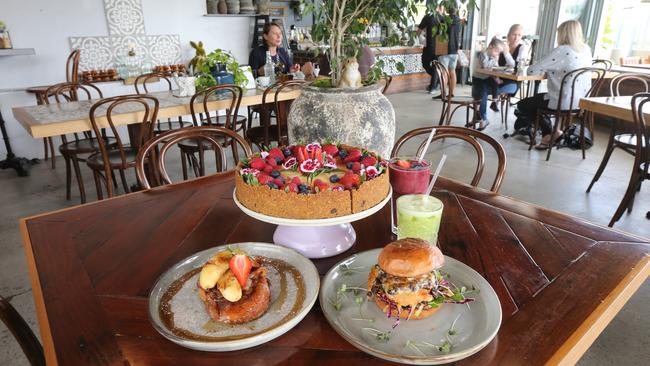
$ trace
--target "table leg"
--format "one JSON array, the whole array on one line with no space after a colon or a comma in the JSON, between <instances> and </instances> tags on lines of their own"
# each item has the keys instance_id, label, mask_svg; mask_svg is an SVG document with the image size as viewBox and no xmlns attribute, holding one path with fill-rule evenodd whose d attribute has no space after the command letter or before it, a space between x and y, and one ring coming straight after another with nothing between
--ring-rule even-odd
<instances>
[{"instance_id":1,"label":"table leg","mask_svg":"<svg viewBox=\"0 0 650 366\"><path fill-rule=\"evenodd\" d=\"M534 83L534 95L537 95L539 92L539 88L541 81L539 80L535 80Z\"/></svg>"},{"instance_id":2,"label":"table leg","mask_svg":"<svg viewBox=\"0 0 650 366\"><path fill-rule=\"evenodd\" d=\"M5 146L7 151L7 155L5 160L0 161L0 169L8 169L10 168L15 169L17 174L22 177L29 176L29 169L33 164L38 163L38 159L29 160L25 158L15 156L12 150L5 126L5 122L0 111L0 128L3 138Z\"/></svg>"}]
</instances>

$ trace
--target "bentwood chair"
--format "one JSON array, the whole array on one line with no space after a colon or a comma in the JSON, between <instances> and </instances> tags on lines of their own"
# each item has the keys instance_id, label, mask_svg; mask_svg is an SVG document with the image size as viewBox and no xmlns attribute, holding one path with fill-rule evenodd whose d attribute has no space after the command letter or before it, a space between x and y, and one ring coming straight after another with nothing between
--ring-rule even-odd
<instances>
[{"instance_id":1,"label":"bentwood chair","mask_svg":"<svg viewBox=\"0 0 650 366\"><path fill-rule=\"evenodd\" d=\"M383 80L383 84L382 91L381 89L382 94L386 94L386 93L392 82L393 78L391 75L384 75L381 79Z\"/></svg>"},{"instance_id":2,"label":"bentwood chair","mask_svg":"<svg viewBox=\"0 0 650 366\"><path fill-rule=\"evenodd\" d=\"M612 61L604 59L593 59L592 62L592 66L604 68L606 71L610 71L613 65Z\"/></svg>"},{"instance_id":3,"label":"bentwood chair","mask_svg":"<svg viewBox=\"0 0 650 366\"><path fill-rule=\"evenodd\" d=\"M1 296L0 297L0 318L8 329L13 335L21 347L31 366L42 366L46 365L43 349L38 339L24 319L11 304L11 303Z\"/></svg>"},{"instance_id":4,"label":"bentwood chair","mask_svg":"<svg viewBox=\"0 0 650 366\"><path fill-rule=\"evenodd\" d=\"M66 82L78 82L78 70L81 51L79 50L73 50L69 55L66 62ZM34 87L30 87L26 88L26 92L34 94L38 105L46 104L49 96L46 92L49 86L38 86ZM44 160L48 160L50 156L52 157L51 162L51 168L55 169L56 163L54 145L52 137L43 137L44 153Z\"/></svg>"},{"instance_id":5,"label":"bentwood chair","mask_svg":"<svg viewBox=\"0 0 650 366\"><path fill-rule=\"evenodd\" d=\"M241 148L246 157L252 155L250 145L237 133L229 129L207 125L174 130L158 135L145 143L139 151L136 160L136 172L141 188L148 189L152 186L158 186L172 183L165 162L165 158L170 149L178 143L185 141L200 142L197 146L201 149L199 156L201 169L204 170L206 165L202 149L208 145L215 154L215 162L222 162L222 164L216 164L216 172L222 172L229 169L226 149L223 145L223 141L230 140L235 149ZM234 167L238 162L237 157L233 155ZM149 171L148 176L146 166Z\"/></svg>"},{"instance_id":6,"label":"bentwood chair","mask_svg":"<svg viewBox=\"0 0 650 366\"><path fill-rule=\"evenodd\" d=\"M193 95L190 101L190 109L195 126L207 126L220 127L217 121L223 121L223 128L233 131L236 131L236 119L239 109L243 92L242 88L233 84L223 84L210 87L200 91ZM212 145L205 141L198 139L185 139L178 143L181 153L181 159L183 170L183 179L188 180L187 164L188 162L193 168L196 177L205 175L203 163L203 151L212 149ZM219 116L219 110L211 110L208 104L212 101L221 100L226 102L228 106L225 109L225 115ZM231 146L233 154L238 161L238 152L232 138L223 138L221 142L223 147ZM221 162L217 161L218 167Z\"/></svg>"},{"instance_id":7,"label":"bentwood chair","mask_svg":"<svg viewBox=\"0 0 650 366\"><path fill-rule=\"evenodd\" d=\"M490 145L496 151L498 162L496 176L490 189L494 194L498 192L505 176L506 162L506 155L504 149L500 143L490 136L486 134L476 130L463 127L451 126L432 126L414 129L406 133L398 139L393 148L391 154L391 158L400 156L400 151L407 143L412 142L416 143L418 147L416 156L420 156L431 130L435 128L435 134L432 139L432 143L436 141L443 140L448 138L461 140L470 144L474 149L477 155L477 164L474 175L470 183L473 186L478 186L483 174L485 163L485 152L481 143L484 142Z\"/></svg>"},{"instance_id":8,"label":"bentwood chair","mask_svg":"<svg viewBox=\"0 0 650 366\"><path fill-rule=\"evenodd\" d=\"M152 73L142 74L135 79L134 85L136 94L149 94L149 87L154 83L161 82L167 86L167 90L171 92L172 90L172 84L169 73L153 72ZM174 129L194 126L193 123L189 121L183 121L182 117L178 116L175 120L168 118L167 121L159 121L156 123L154 133L159 134Z\"/></svg>"},{"instance_id":9,"label":"bentwood chair","mask_svg":"<svg viewBox=\"0 0 650 366\"><path fill-rule=\"evenodd\" d=\"M614 120L611 127L608 142L603 159L587 189L588 194L594 185L599 179L608 163L611 156L615 149L619 149L633 156L636 156L639 143L636 133L622 133L623 127L629 124ZM631 95L635 92L646 93L650 93L650 75L644 74L623 73L613 78L610 83L610 95L613 97L624 95Z\"/></svg>"},{"instance_id":10,"label":"bentwood chair","mask_svg":"<svg viewBox=\"0 0 650 366\"><path fill-rule=\"evenodd\" d=\"M289 80L291 81L279 82L265 89L262 98L262 103L260 113L260 126L252 127L246 130L246 138L249 143L256 146L260 150L274 142L276 142L280 145L288 143L287 119L288 115L287 103L284 103L278 100L279 95L284 89L301 88L305 85L305 80ZM275 115L275 124L272 123L272 114ZM269 96L272 92L274 95L272 102Z\"/></svg>"},{"instance_id":11,"label":"bentwood chair","mask_svg":"<svg viewBox=\"0 0 650 366\"><path fill-rule=\"evenodd\" d=\"M537 131L539 127L540 120L545 117L553 117L555 120L551 134L559 128L566 132L571 125L574 119L580 120L580 138L581 142L582 158L585 159L585 142L584 135L585 123L589 123L589 128L593 131L594 126L593 113L584 111L578 108L577 101L575 106L573 101L583 97L595 97L603 81L606 72L605 69L594 67L585 67L576 69L568 72L563 76L559 91L560 101L555 109L545 108L538 109L535 122L534 127L530 141L529 150L535 145ZM548 145L546 161L549 160L553 147L557 145L559 148L558 141L551 140ZM570 102L568 109L562 109L562 105L561 100L568 97ZM582 83L586 84L581 86Z\"/></svg>"},{"instance_id":12,"label":"bentwood chair","mask_svg":"<svg viewBox=\"0 0 650 366\"><path fill-rule=\"evenodd\" d=\"M90 108L90 119L95 136L101 136L98 120L104 112L98 112L105 110L105 119L116 140L116 149L110 149L103 139L99 139L100 152L90 155L87 159L87 165L92 169L99 200L103 199L101 180L105 179L108 198L114 196L113 181L113 171L118 169L124 190L127 194L130 190L126 180L125 170L135 167L135 160L139 147L152 137L159 108L159 102L156 98L149 95L123 95L99 100ZM130 144L124 144L113 121L113 114L116 108L125 107L135 105L142 108L138 131L132 134ZM137 129L131 126L132 131Z\"/></svg>"},{"instance_id":13,"label":"bentwood chair","mask_svg":"<svg viewBox=\"0 0 650 366\"><path fill-rule=\"evenodd\" d=\"M627 189L618 207L608 225L611 227L620 219L625 210L631 211L636 192L641 189L641 185L644 180L650 180L650 126L646 124L644 109L650 109L650 93L636 93L632 98L631 104L634 122L634 137L636 141L634 152L634 163Z\"/></svg>"},{"instance_id":14,"label":"bentwood chair","mask_svg":"<svg viewBox=\"0 0 650 366\"><path fill-rule=\"evenodd\" d=\"M474 126L477 121L476 117L478 113L479 109L480 100L475 100L474 98L465 96L452 96L449 91L449 73L445 66L435 59L432 63L440 84L441 98L443 105L441 115L439 121L440 126L450 124L454 113L460 108L466 107L466 115L465 126ZM473 112L470 124L470 111L474 111Z\"/></svg>"},{"instance_id":15,"label":"bentwood chair","mask_svg":"<svg viewBox=\"0 0 650 366\"><path fill-rule=\"evenodd\" d=\"M79 163L87 161L83 156L98 152L100 148L99 143L89 131L81 133L75 133L70 136L64 135L60 136L62 143L59 147L59 151L65 160L66 174L66 199L71 200L71 175L73 169L79 190L81 203L86 203L86 198L85 187ZM104 98L101 90L93 84L85 83L66 82L50 86L45 92L48 97L44 101L49 104L51 98L57 103L64 103L72 101L99 99ZM104 130L102 130L102 138L109 149L115 148L116 144L115 138L107 137Z\"/></svg>"}]
</instances>

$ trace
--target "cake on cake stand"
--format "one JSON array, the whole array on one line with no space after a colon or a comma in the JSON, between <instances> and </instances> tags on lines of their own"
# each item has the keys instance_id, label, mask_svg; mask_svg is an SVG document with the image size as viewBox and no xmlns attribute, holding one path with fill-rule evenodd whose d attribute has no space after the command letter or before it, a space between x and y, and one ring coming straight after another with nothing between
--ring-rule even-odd
<instances>
[{"instance_id":1,"label":"cake on cake stand","mask_svg":"<svg viewBox=\"0 0 650 366\"><path fill-rule=\"evenodd\" d=\"M390 189L387 196L375 206L364 211L348 215L333 218L315 219L291 219L266 215L252 210L244 206L236 197L236 190L233 191L233 199L236 205L246 214L258 220L277 225L273 238L275 244L291 248L310 258L321 258L334 256L349 249L356 242L356 232L350 223L368 217L383 208L386 203L390 201L392 189Z\"/></svg>"}]
</instances>

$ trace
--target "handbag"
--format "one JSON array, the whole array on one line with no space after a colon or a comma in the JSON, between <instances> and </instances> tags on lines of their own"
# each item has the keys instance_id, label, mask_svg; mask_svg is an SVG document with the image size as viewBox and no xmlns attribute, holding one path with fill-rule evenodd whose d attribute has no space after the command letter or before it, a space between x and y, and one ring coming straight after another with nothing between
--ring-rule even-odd
<instances>
[{"instance_id":1,"label":"handbag","mask_svg":"<svg viewBox=\"0 0 650 366\"><path fill-rule=\"evenodd\" d=\"M572 124L567 130L564 136L563 145L568 147L571 149L581 149L580 128L580 124ZM593 146L593 140L591 131L586 127L584 129L584 139L585 149L588 149Z\"/></svg>"}]
</instances>

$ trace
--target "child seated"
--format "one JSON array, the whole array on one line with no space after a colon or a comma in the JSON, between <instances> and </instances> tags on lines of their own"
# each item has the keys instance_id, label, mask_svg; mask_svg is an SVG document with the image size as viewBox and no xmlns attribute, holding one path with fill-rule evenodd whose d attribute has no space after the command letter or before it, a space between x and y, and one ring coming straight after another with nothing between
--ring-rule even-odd
<instances>
[{"instance_id":1,"label":"child seated","mask_svg":"<svg viewBox=\"0 0 650 366\"><path fill-rule=\"evenodd\" d=\"M490 69L498 66L498 58L500 53L507 49L504 42L494 37L490 42L485 50L478 53L472 80L472 97L475 99L480 99L480 104L479 113L480 119L476 128L480 131L486 128L489 124L486 115L488 94L492 93L494 96L504 93L515 93L517 88L517 84L504 83L501 79L480 73L475 69Z\"/></svg>"}]
</instances>

